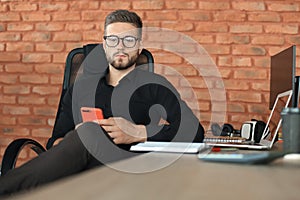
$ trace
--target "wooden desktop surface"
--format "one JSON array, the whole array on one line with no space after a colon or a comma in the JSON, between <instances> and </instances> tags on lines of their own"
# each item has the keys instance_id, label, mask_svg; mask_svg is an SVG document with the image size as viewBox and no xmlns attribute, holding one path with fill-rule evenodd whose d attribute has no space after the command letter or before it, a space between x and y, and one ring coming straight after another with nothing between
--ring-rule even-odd
<instances>
[{"instance_id":1,"label":"wooden desktop surface","mask_svg":"<svg viewBox=\"0 0 300 200\"><path fill-rule=\"evenodd\" d=\"M300 199L300 161L295 161L279 159L267 165L253 165L231 164L211 163L198 160L196 154L186 154L178 158L178 154L169 153L155 153L146 158L144 164L138 165L133 161L137 158L133 158L119 162L114 167L121 169L128 169L135 164L138 169L150 169L154 163L162 163L166 159L175 159L173 163L161 169L152 172L136 174L123 172L107 167L103 167L99 168L55 182L27 193L11 197L13 199L27 200L42 199L44 200L63 199L81 200L86 199L90 200L107 199L115 200L118 199L126 200L141 199L201 199L244 199L273 199L282 199L296 200Z\"/></svg>"}]
</instances>

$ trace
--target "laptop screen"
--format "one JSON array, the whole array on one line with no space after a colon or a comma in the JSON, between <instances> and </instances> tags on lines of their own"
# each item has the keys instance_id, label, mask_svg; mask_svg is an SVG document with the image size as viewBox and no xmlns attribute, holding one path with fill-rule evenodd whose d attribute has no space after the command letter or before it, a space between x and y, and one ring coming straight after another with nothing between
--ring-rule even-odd
<instances>
[{"instance_id":1,"label":"laptop screen","mask_svg":"<svg viewBox=\"0 0 300 200\"><path fill-rule=\"evenodd\" d=\"M273 106L271 113L268 120L267 125L264 131L263 137L262 138L270 141L274 142L274 141L276 137L277 133L281 132L281 112L283 108L287 107L291 98L292 94L292 90L289 90L289 91L278 94Z\"/></svg>"}]
</instances>

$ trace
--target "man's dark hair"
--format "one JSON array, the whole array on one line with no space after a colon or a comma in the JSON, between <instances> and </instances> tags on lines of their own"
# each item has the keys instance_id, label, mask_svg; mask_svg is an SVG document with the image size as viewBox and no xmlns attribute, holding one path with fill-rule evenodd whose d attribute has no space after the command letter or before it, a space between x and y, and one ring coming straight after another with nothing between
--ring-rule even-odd
<instances>
[{"instance_id":1,"label":"man's dark hair","mask_svg":"<svg viewBox=\"0 0 300 200\"><path fill-rule=\"evenodd\" d=\"M130 23L131 24L137 28L139 28L139 34L141 37L142 33L142 28L143 24L141 19L135 12L131 12L127 10L116 10L107 15L107 16L105 20L104 29L106 32L106 27L110 24L118 22Z\"/></svg>"}]
</instances>

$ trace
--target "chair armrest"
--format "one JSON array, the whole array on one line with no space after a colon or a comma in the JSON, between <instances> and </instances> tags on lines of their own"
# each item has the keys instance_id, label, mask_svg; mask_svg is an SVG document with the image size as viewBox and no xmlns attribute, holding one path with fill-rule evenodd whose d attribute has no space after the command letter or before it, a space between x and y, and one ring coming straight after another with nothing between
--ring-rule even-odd
<instances>
[{"instance_id":1,"label":"chair armrest","mask_svg":"<svg viewBox=\"0 0 300 200\"><path fill-rule=\"evenodd\" d=\"M17 139L10 143L6 149L3 156L1 168L1 176L2 176L15 167L18 157L19 154L24 147L28 145L32 145L31 146L30 148L38 154L39 154L46 151L44 147L36 141L32 140L33 139L22 138L21 139Z\"/></svg>"}]
</instances>

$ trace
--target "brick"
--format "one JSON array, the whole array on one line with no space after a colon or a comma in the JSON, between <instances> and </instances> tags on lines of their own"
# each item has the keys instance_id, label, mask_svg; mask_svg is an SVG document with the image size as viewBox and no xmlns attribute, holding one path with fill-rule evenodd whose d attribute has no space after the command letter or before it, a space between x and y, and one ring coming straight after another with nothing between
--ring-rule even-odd
<instances>
[{"instance_id":1,"label":"brick","mask_svg":"<svg viewBox=\"0 0 300 200\"><path fill-rule=\"evenodd\" d=\"M44 105L46 104L46 100L45 97L40 97L36 95L27 95L25 96L18 96L17 99L18 104L29 105Z\"/></svg>"},{"instance_id":2,"label":"brick","mask_svg":"<svg viewBox=\"0 0 300 200\"><path fill-rule=\"evenodd\" d=\"M177 20L178 18L176 13L175 12L165 11L167 10L163 10L161 11L155 11L147 12L146 15L146 19L149 20L159 20L163 21L172 20Z\"/></svg>"},{"instance_id":3,"label":"brick","mask_svg":"<svg viewBox=\"0 0 300 200\"><path fill-rule=\"evenodd\" d=\"M227 35L219 34L216 37L216 43L219 44L246 44L250 43L250 37L248 36L240 35L242 36L238 35L226 34Z\"/></svg>"},{"instance_id":4,"label":"brick","mask_svg":"<svg viewBox=\"0 0 300 200\"><path fill-rule=\"evenodd\" d=\"M188 67L183 65L178 65L180 66L172 66L171 70L172 69L177 71L177 73L179 73L180 75L187 76L196 76L197 74L197 70L191 66ZM171 71L169 70L164 70L167 72L165 72L168 76L168 71Z\"/></svg>"},{"instance_id":5,"label":"brick","mask_svg":"<svg viewBox=\"0 0 300 200\"><path fill-rule=\"evenodd\" d=\"M5 67L5 71L8 72L14 73L15 72L19 73L28 72L28 73L33 71L33 67L32 65L20 64L6 64Z\"/></svg>"},{"instance_id":6,"label":"brick","mask_svg":"<svg viewBox=\"0 0 300 200\"><path fill-rule=\"evenodd\" d=\"M53 84L57 84L62 85L63 81L63 76L62 75L58 76L53 75L51 76L50 77L50 83Z\"/></svg>"},{"instance_id":7,"label":"brick","mask_svg":"<svg viewBox=\"0 0 300 200\"><path fill-rule=\"evenodd\" d=\"M65 28L66 30L71 32L74 31L92 30L96 29L96 25L93 23L68 23L67 25L66 23L66 28Z\"/></svg>"},{"instance_id":8,"label":"brick","mask_svg":"<svg viewBox=\"0 0 300 200\"><path fill-rule=\"evenodd\" d=\"M7 95L3 95L3 93L0 97L0 103L3 104L15 104L16 102L16 97L15 96Z\"/></svg>"},{"instance_id":9,"label":"brick","mask_svg":"<svg viewBox=\"0 0 300 200\"><path fill-rule=\"evenodd\" d=\"M239 79L266 79L267 77L267 73L266 69L257 70L253 69L241 69L234 71L234 78Z\"/></svg>"},{"instance_id":10,"label":"brick","mask_svg":"<svg viewBox=\"0 0 300 200\"><path fill-rule=\"evenodd\" d=\"M264 91L269 92L270 84L268 80L263 82L257 81L256 81L251 84L251 89L258 91Z\"/></svg>"},{"instance_id":11,"label":"brick","mask_svg":"<svg viewBox=\"0 0 300 200\"><path fill-rule=\"evenodd\" d=\"M87 10L92 10L97 9L95 10L99 9L100 2L99 2L97 1L71 1L73 2L68 2L69 6L69 9L72 10L80 10L78 11ZM119 5L122 2L118 2ZM102 4L104 2L102 1L101 1ZM124 7L123 9L125 9Z\"/></svg>"},{"instance_id":12,"label":"brick","mask_svg":"<svg viewBox=\"0 0 300 200\"><path fill-rule=\"evenodd\" d=\"M264 2L251 2L245 1L247 2L238 1L234 1L236 2L232 2L232 5L233 9L239 10L252 11L262 11L266 10L266 7Z\"/></svg>"},{"instance_id":13,"label":"brick","mask_svg":"<svg viewBox=\"0 0 300 200\"><path fill-rule=\"evenodd\" d=\"M5 74L0 74L0 83L11 84L13 84L17 82L18 78L18 77L17 75Z\"/></svg>"},{"instance_id":14,"label":"brick","mask_svg":"<svg viewBox=\"0 0 300 200\"><path fill-rule=\"evenodd\" d=\"M29 33L24 33L23 36L22 40L25 41L30 41L41 42L50 41L51 35L50 33L46 32L31 32Z\"/></svg>"},{"instance_id":15,"label":"brick","mask_svg":"<svg viewBox=\"0 0 300 200\"><path fill-rule=\"evenodd\" d=\"M204 22L200 22L196 24L195 31L198 32L202 33L205 32L213 33L214 32L219 33L224 32L228 32L228 26L227 24L219 23Z\"/></svg>"},{"instance_id":16,"label":"brick","mask_svg":"<svg viewBox=\"0 0 300 200\"><path fill-rule=\"evenodd\" d=\"M248 113L243 113L243 114L242 116L239 112L238 114L233 114L229 115L229 120L233 122L234 123L238 122L241 123L245 122L246 121L250 121L248 120L254 118L253 114L251 115Z\"/></svg>"},{"instance_id":17,"label":"brick","mask_svg":"<svg viewBox=\"0 0 300 200\"><path fill-rule=\"evenodd\" d=\"M59 52L61 53L52 53L53 58L53 62L51 63L56 63L65 64L67 55L69 53L65 52L67 53L63 53Z\"/></svg>"},{"instance_id":18,"label":"brick","mask_svg":"<svg viewBox=\"0 0 300 200\"><path fill-rule=\"evenodd\" d=\"M175 30L180 32L187 31L191 31L195 28L194 27L193 23L185 22L177 22L172 21L168 22L162 22L162 23L161 27L164 28Z\"/></svg>"},{"instance_id":19,"label":"brick","mask_svg":"<svg viewBox=\"0 0 300 200\"><path fill-rule=\"evenodd\" d=\"M182 63L182 58L179 56L168 53L161 53L159 54L155 54L155 63L162 64L178 64Z\"/></svg>"},{"instance_id":20,"label":"brick","mask_svg":"<svg viewBox=\"0 0 300 200\"><path fill-rule=\"evenodd\" d=\"M21 35L16 33L4 32L0 32L0 42L6 41L4 42L11 41L20 41L21 39Z\"/></svg>"},{"instance_id":21,"label":"brick","mask_svg":"<svg viewBox=\"0 0 300 200\"><path fill-rule=\"evenodd\" d=\"M268 10L273 11L299 11L300 8L298 7L300 6L299 3L277 3L271 2L273 3L267 3Z\"/></svg>"},{"instance_id":22,"label":"brick","mask_svg":"<svg viewBox=\"0 0 300 200\"><path fill-rule=\"evenodd\" d=\"M217 12L213 15L214 21L234 21L236 22L241 21L239 22L243 21L246 21L246 13L238 11L230 10L226 11L221 11Z\"/></svg>"},{"instance_id":23,"label":"brick","mask_svg":"<svg viewBox=\"0 0 300 200\"><path fill-rule=\"evenodd\" d=\"M227 106L225 104L215 103L213 105L212 103L211 110L214 112L226 112L227 108Z\"/></svg>"},{"instance_id":24,"label":"brick","mask_svg":"<svg viewBox=\"0 0 300 200\"><path fill-rule=\"evenodd\" d=\"M131 3L128 1L101 1L101 7L100 5L101 10L104 9L102 10L107 10L124 9L130 9L131 7Z\"/></svg>"},{"instance_id":25,"label":"brick","mask_svg":"<svg viewBox=\"0 0 300 200\"><path fill-rule=\"evenodd\" d=\"M24 53L22 57L22 62L27 63L41 63L50 62L51 60L51 55L50 55L46 53Z\"/></svg>"},{"instance_id":26,"label":"brick","mask_svg":"<svg viewBox=\"0 0 300 200\"><path fill-rule=\"evenodd\" d=\"M133 9L136 10L134 9L141 10L153 10L162 9L164 6L164 1L160 0L151 1L145 0L142 0L138 1L133 1L132 4Z\"/></svg>"},{"instance_id":27,"label":"brick","mask_svg":"<svg viewBox=\"0 0 300 200\"><path fill-rule=\"evenodd\" d=\"M219 69L219 71L221 75L222 78L230 78L232 73L232 71L227 69Z\"/></svg>"},{"instance_id":28,"label":"brick","mask_svg":"<svg viewBox=\"0 0 300 200\"><path fill-rule=\"evenodd\" d=\"M29 12L31 13L22 13L21 15L23 20L26 21L35 22L39 21L43 22L46 21L50 21L51 18L50 15L42 12L31 12L33 13Z\"/></svg>"},{"instance_id":29,"label":"brick","mask_svg":"<svg viewBox=\"0 0 300 200\"><path fill-rule=\"evenodd\" d=\"M63 43L59 43L54 42L50 43L40 43L36 44L36 50L40 52L58 52L64 50L64 45Z\"/></svg>"},{"instance_id":30,"label":"brick","mask_svg":"<svg viewBox=\"0 0 300 200\"><path fill-rule=\"evenodd\" d=\"M41 84L45 84L49 82L48 80L48 76L46 75L32 74L29 74L25 75L20 75L20 82L23 83L30 83Z\"/></svg>"},{"instance_id":31,"label":"brick","mask_svg":"<svg viewBox=\"0 0 300 200\"><path fill-rule=\"evenodd\" d=\"M196 49L194 45L179 45L175 43L177 42L172 42L174 43L165 44L163 48L163 49L167 49L172 50L173 53L177 53L181 55L182 56L184 56L186 54L191 54L196 53Z\"/></svg>"},{"instance_id":32,"label":"brick","mask_svg":"<svg viewBox=\"0 0 300 200\"><path fill-rule=\"evenodd\" d=\"M57 95L59 92L59 88L55 86L34 86L32 90L33 93L43 95L51 95L49 94Z\"/></svg>"},{"instance_id":33,"label":"brick","mask_svg":"<svg viewBox=\"0 0 300 200\"><path fill-rule=\"evenodd\" d=\"M251 58L247 57L234 57L232 61L232 66L236 66L243 67L247 66L248 67L252 66Z\"/></svg>"},{"instance_id":34,"label":"brick","mask_svg":"<svg viewBox=\"0 0 300 200\"><path fill-rule=\"evenodd\" d=\"M46 125L46 119L42 118L44 117L34 116L28 116L24 117L19 117L18 120L20 125L34 125L32 126L39 125Z\"/></svg>"},{"instance_id":35,"label":"brick","mask_svg":"<svg viewBox=\"0 0 300 200\"><path fill-rule=\"evenodd\" d=\"M33 30L34 26L33 24L21 23L9 23L7 26L7 30L10 31L28 31Z\"/></svg>"},{"instance_id":36,"label":"brick","mask_svg":"<svg viewBox=\"0 0 300 200\"><path fill-rule=\"evenodd\" d=\"M23 52L30 52L34 50L34 45L33 43L25 42L19 42L21 43L17 42L19 43L7 43L6 46L7 44L6 50L8 51Z\"/></svg>"},{"instance_id":37,"label":"brick","mask_svg":"<svg viewBox=\"0 0 300 200\"><path fill-rule=\"evenodd\" d=\"M34 107L33 110L33 114L36 116L55 116L56 114L56 108L46 107Z\"/></svg>"},{"instance_id":38,"label":"brick","mask_svg":"<svg viewBox=\"0 0 300 200\"><path fill-rule=\"evenodd\" d=\"M56 64L51 63L47 64L41 64L37 65L34 67L35 71L39 73L56 74L63 74L64 72L64 66L60 64Z\"/></svg>"},{"instance_id":39,"label":"brick","mask_svg":"<svg viewBox=\"0 0 300 200\"><path fill-rule=\"evenodd\" d=\"M21 85L14 85L12 86L4 86L3 89L4 94L29 94L30 92L30 88L29 86Z\"/></svg>"},{"instance_id":40,"label":"brick","mask_svg":"<svg viewBox=\"0 0 300 200\"><path fill-rule=\"evenodd\" d=\"M104 21L105 18L109 12L97 11L83 11L81 15L82 15L82 20L85 21L91 21L95 22L95 21L99 22L100 21Z\"/></svg>"},{"instance_id":41,"label":"brick","mask_svg":"<svg viewBox=\"0 0 300 200\"><path fill-rule=\"evenodd\" d=\"M298 22L299 24L300 20L300 14L298 11L297 13L293 12L294 13L282 13L281 15L284 23L285 22Z\"/></svg>"},{"instance_id":42,"label":"brick","mask_svg":"<svg viewBox=\"0 0 300 200\"><path fill-rule=\"evenodd\" d=\"M17 121L15 117L7 116L9 117L4 116L3 118L3 115L0 119L0 124L3 125L14 125L18 124L16 123Z\"/></svg>"},{"instance_id":43,"label":"brick","mask_svg":"<svg viewBox=\"0 0 300 200\"><path fill-rule=\"evenodd\" d=\"M15 3L9 4L9 7L10 11L37 11L37 7L38 8L36 3L29 3L17 2L19 3Z\"/></svg>"},{"instance_id":44,"label":"brick","mask_svg":"<svg viewBox=\"0 0 300 200\"><path fill-rule=\"evenodd\" d=\"M63 30L65 25L63 23L57 22L53 22L49 23L36 23L35 26L36 30L39 31L61 31Z\"/></svg>"},{"instance_id":45,"label":"brick","mask_svg":"<svg viewBox=\"0 0 300 200\"><path fill-rule=\"evenodd\" d=\"M94 41L96 43L98 40L99 42L100 36L99 31L97 30L92 30L88 31L84 31L82 36L83 40L87 40Z\"/></svg>"},{"instance_id":46,"label":"brick","mask_svg":"<svg viewBox=\"0 0 300 200\"><path fill-rule=\"evenodd\" d=\"M262 33L263 31L263 26L259 24L260 25L251 25L245 24L247 25L231 25L230 28L229 32L234 33Z\"/></svg>"},{"instance_id":47,"label":"brick","mask_svg":"<svg viewBox=\"0 0 300 200\"><path fill-rule=\"evenodd\" d=\"M1 62L16 62L20 61L21 56L19 54L15 53L11 53L1 52L0 57Z\"/></svg>"},{"instance_id":48,"label":"brick","mask_svg":"<svg viewBox=\"0 0 300 200\"><path fill-rule=\"evenodd\" d=\"M68 7L68 3L66 2L59 2L51 3L41 2L39 5L39 9L43 11L60 11L58 12L66 11ZM62 18L64 18L63 16Z\"/></svg>"},{"instance_id":49,"label":"brick","mask_svg":"<svg viewBox=\"0 0 300 200\"><path fill-rule=\"evenodd\" d=\"M53 41L81 41L82 37L83 36L79 33L78 33L62 32L60 33L55 33L53 37Z\"/></svg>"},{"instance_id":50,"label":"brick","mask_svg":"<svg viewBox=\"0 0 300 200\"><path fill-rule=\"evenodd\" d=\"M292 44L300 44L300 36L291 36L287 38L287 41ZM295 62L298 63L300 62Z\"/></svg>"},{"instance_id":51,"label":"brick","mask_svg":"<svg viewBox=\"0 0 300 200\"><path fill-rule=\"evenodd\" d=\"M58 96L54 96L56 97L47 97L47 103L50 105L55 107L56 109L57 110L59 102L60 98L59 100L60 97Z\"/></svg>"},{"instance_id":52,"label":"brick","mask_svg":"<svg viewBox=\"0 0 300 200\"><path fill-rule=\"evenodd\" d=\"M252 37L252 42L251 42L252 44L267 45L283 45L285 43L285 39L281 36L267 36L264 35L260 36L256 36Z\"/></svg>"},{"instance_id":53,"label":"brick","mask_svg":"<svg viewBox=\"0 0 300 200\"><path fill-rule=\"evenodd\" d=\"M179 17L184 20L203 21L208 21L212 20L211 14L208 12L192 11L182 11L180 12L179 13Z\"/></svg>"},{"instance_id":54,"label":"brick","mask_svg":"<svg viewBox=\"0 0 300 200\"><path fill-rule=\"evenodd\" d=\"M237 46L237 45L232 47L232 54L235 55L245 55L243 56L248 55L266 55L266 51L263 47L253 46Z\"/></svg>"},{"instance_id":55,"label":"brick","mask_svg":"<svg viewBox=\"0 0 300 200\"><path fill-rule=\"evenodd\" d=\"M281 20L280 15L279 13L271 12L266 12L262 13L259 12L255 13L249 13L248 16L248 21L259 22L280 22Z\"/></svg>"},{"instance_id":56,"label":"brick","mask_svg":"<svg viewBox=\"0 0 300 200\"><path fill-rule=\"evenodd\" d=\"M0 129L0 133L1 132L7 135L12 136L27 136L31 133L30 132L28 128L20 128L15 126L11 127L8 126L7 128ZM13 141L11 140L7 137L5 138L9 141L6 142L7 144ZM2 140L4 139L3 137Z\"/></svg>"},{"instance_id":57,"label":"brick","mask_svg":"<svg viewBox=\"0 0 300 200\"><path fill-rule=\"evenodd\" d=\"M197 6L197 2L193 1L188 1L188 2L184 0L182 1L168 1L164 2L166 3L166 8L169 9L195 9Z\"/></svg>"},{"instance_id":58,"label":"brick","mask_svg":"<svg viewBox=\"0 0 300 200\"><path fill-rule=\"evenodd\" d=\"M230 67L232 63L232 57L230 56L219 56L218 59L218 66L225 66Z\"/></svg>"},{"instance_id":59,"label":"brick","mask_svg":"<svg viewBox=\"0 0 300 200\"><path fill-rule=\"evenodd\" d=\"M206 1L200 1L199 4L199 8L202 10L226 10L230 9L230 3L228 2L220 2L216 1L210 2L211 1L204 2Z\"/></svg>"},{"instance_id":60,"label":"brick","mask_svg":"<svg viewBox=\"0 0 300 200\"><path fill-rule=\"evenodd\" d=\"M14 13L8 12L4 12L6 13L0 13L0 21L3 22L19 21L20 21L21 18L19 14L15 12Z\"/></svg>"},{"instance_id":61,"label":"brick","mask_svg":"<svg viewBox=\"0 0 300 200\"><path fill-rule=\"evenodd\" d=\"M223 80L224 84L226 90L248 90L249 88L248 82L244 80Z\"/></svg>"},{"instance_id":62,"label":"brick","mask_svg":"<svg viewBox=\"0 0 300 200\"><path fill-rule=\"evenodd\" d=\"M0 22L0 32L7 30L6 29L6 25L5 24L1 24Z\"/></svg>"},{"instance_id":63,"label":"brick","mask_svg":"<svg viewBox=\"0 0 300 200\"><path fill-rule=\"evenodd\" d=\"M53 21L79 21L81 20L81 16L80 12L74 11L70 12L64 12L63 17L62 17L61 13L54 13L52 17Z\"/></svg>"},{"instance_id":64,"label":"brick","mask_svg":"<svg viewBox=\"0 0 300 200\"><path fill-rule=\"evenodd\" d=\"M265 25L264 28L266 33L271 33L288 34L298 34L299 28L299 26L295 24L272 24L268 25Z\"/></svg>"},{"instance_id":65,"label":"brick","mask_svg":"<svg viewBox=\"0 0 300 200\"><path fill-rule=\"evenodd\" d=\"M233 102L236 101L241 102L256 103L260 103L262 99L262 98L260 93L251 92L247 91L230 91L230 93L228 93L229 99L229 100Z\"/></svg>"},{"instance_id":66,"label":"brick","mask_svg":"<svg viewBox=\"0 0 300 200\"><path fill-rule=\"evenodd\" d=\"M32 136L37 137L42 137L49 138L52 132L52 128L48 127L50 128L37 128L33 130L32 131Z\"/></svg>"},{"instance_id":67,"label":"brick","mask_svg":"<svg viewBox=\"0 0 300 200\"><path fill-rule=\"evenodd\" d=\"M259 58L255 58L254 61L254 66L259 67L269 67L270 65L270 59L269 57L265 58L267 57L260 58L262 57L257 57Z\"/></svg>"},{"instance_id":68,"label":"brick","mask_svg":"<svg viewBox=\"0 0 300 200\"><path fill-rule=\"evenodd\" d=\"M230 52L230 46L225 45L227 46L222 45L224 46L216 45L203 45L203 46L208 53L211 54L229 54Z\"/></svg>"},{"instance_id":69,"label":"brick","mask_svg":"<svg viewBox=\"0 0 300 200\"><path fill-rule=\"evenodd\" d=\"M8 5L4 4L1 4L0 7L0 11L3 12L7 11L8 9Z\"/></svg>"},{"instance_id":70,"label":"brick","mask_svg":"<svg viewBox=\"0 0 300 200\"><path fill-rule=\"evenodd\" d=\"M30 114L30 110L29 107L21 106L17 106L13 105L9 106L8 105L4 105L3 108L3 114L19 115L26 115Z\"/></svg>"},{"instance_id":71,"label":"brick","mask_svg":"<svg viewBox=\"0 0 300 200\"><path fill-rule=\"evenodd\" d=\"M227 104L227 111L230 112L245 112L245 106L243 104L237 103L231 103Z\"/></svg>"},{"instance_id":72,"label":"brick","mask_svg":"<svg viewBox=\"0 0 300 200\"><path fill-rule=\"evenodd\" d=\"M252 105L247 105L247 108L250 114L251 113L265 114L267 110L268 110L266 106L261 104L250 104Z\"/></svg>"},{"instance_id":73,"label":"brick","mask_svg":"<svg viewBox=\"0 0 300 200\"><path fill-rule=\"evenodd\" d=\"M191 38L197 42L201 45L202 44L209 44L214 43L214 36L210 34L208 35L209 34L204 34L198 33L200 34L193 34L192 33Z\"/></svg>"}]
</instances>

